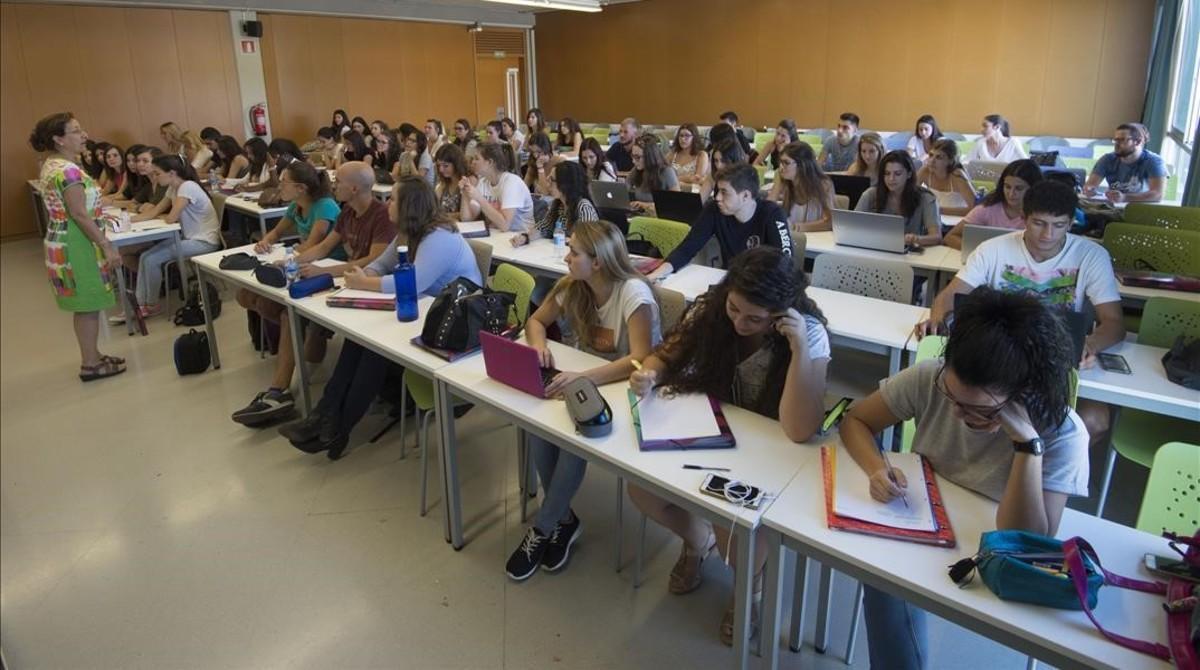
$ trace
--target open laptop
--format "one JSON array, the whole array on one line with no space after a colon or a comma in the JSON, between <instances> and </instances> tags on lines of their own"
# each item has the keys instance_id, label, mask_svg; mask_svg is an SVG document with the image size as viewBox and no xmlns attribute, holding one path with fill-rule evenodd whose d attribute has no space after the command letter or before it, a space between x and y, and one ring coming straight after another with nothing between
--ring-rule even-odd
<instances>
[{"instance_id":1,"label":"open laptop","mask_svg":"<svg viewBox=\"0 0 1200 670\"><path fill-rule=\"evenodd\" d=\"M524 344L480 330L479 336L486 370L488 377L539 398L545 398L545 388L560 372L554 368L540 368L537 350Z\"/></svg>"},{"instance_id":2,"label":"open laptop","mask_svg":"<svg viewBox=\"0 0 1200 670\"><path fill-rule=\"evenodd\" d=\"M680 191L665 191L657 190L652 193L657 218L681 222L692 225L699 216L703 207L700 194Z\"/></svg>"},{"instance_id":3,"label":"open laptop","mask_svg":"<svg viewBox=\"0 0 1200 670\"><path fill-rule=\"evenodd\" d=\"M961 253L961 261L965 264L973 251L981 244L990 239L1014 232L1014 229L966 224L963 229Z\"/></svg>"},{"instance_id":4,"label":"open laptop","mask_svg":"<svg viewBox=\"0 0 1200 670\"><path fill-rule=\"evenodd\" d=\"M1009 163L1001 161L973 161L967 164L967 172L970 179L974 181L984 181L997 182L999 178Z\"/></svg>"},{"instance_id":5,"label":"open laptop","mask_svg":"<svg viewBox=\"0 0 1200 670\"><path fill-rule=\"evenodd\" d=\"M589 188L592 199L597 208L620 210L630 211L630 197L628 185L622 182L606 182L592 181Z\"/></svg>"},{"instance_id":6,"label":"open laptop","mask_svg":"<svg viewBox=\"0 0 1200 670\"><path fill-rule=\"evenodd\" d=\"M870 179L864 176L856 176L841 174L828 174L827 176L831 179L836 194L846 196L849 200L848 208L853 210L862 194L871 186Z\"/></svg>"},{"instance_id":7,"label":"open laptop","mask_svg":"<svg viewBox=\"0 0 1200 670\"><path fill-rule=\"evenodd\" d=\"M903 216L834 209L832 213L832 228L834 240L837 245L856 247L900 254L908 252L904 241L905 231L905 220Z\"/></svg>"}]
</instances>

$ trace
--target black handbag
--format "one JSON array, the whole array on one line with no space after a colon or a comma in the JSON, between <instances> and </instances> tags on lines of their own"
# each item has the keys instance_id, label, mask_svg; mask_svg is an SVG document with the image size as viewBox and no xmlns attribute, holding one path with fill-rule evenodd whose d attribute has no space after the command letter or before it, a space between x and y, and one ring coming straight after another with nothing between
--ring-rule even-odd
<instances>
[{"instance_id":1,"label":"black handbag","mask_svg":"<svg viewBox=\"0 0 1200 670\"><path fill-rule=\"evenodd\" d=\"M460 278L450 283L441 291L428 311L423 327L421 338L426 346L456 352L468 351L479 347L479 331L484 330L500 336L507 328L508 315L516 299L514 293L494 291L481 287L466 279Z\"/></svg>"},{"instance_id":2,"label":"black handbag","mask_svg":"<svg viewBox=\"0 0 1200 670\"><path fill-rule=\"evenodd\" d=\"M1178 336L1171 349L1163 356L1162 361L1167 377L1171 382L1181 385L1189 389L1200 390L1200 339L1195 339L1186 343L1184 335Z\"/></svg>"},{"instance_id":3,"label":"black handbag","mask_svg":"<svg viewBox=\"0 0 1200 670\"><path fill-rule=\"evenodd\" d=\"M180 376L201 373L207 370L211 362L208 338L206 333L192 329L187 333L179 336L174 342L174 360L177 371Z\"/></svg>"},{"instance_id":4,"label":"black handbag","mask_svg":"<svg viewBox=\"0 0 1200 670\"><path fill-rule=\"evenodd\" d=\"M641 233L630 233L626 241L626 246L629 254L657 259L662 259L663 257L659 249L651 242L645 239Z\"/></svg>"},{"instance_id":5,"label":"black handbag","mask_svg":"<svg viewBox=\"0 0 1200 670\"><path fill-rule=\"evenodd\" d=\"M173 321L176 326L196 326L205 324L205 318L198 285L191 288L185 305L176 311ZM221 302L219 294L215 286L205 281L205 299L208 304L211 315L214 320L221 314Z\"/></svg>"},{"instance_id":6,"label":"black handbag","mask_svg":"<svg viewBox=\"0 0 1200 670\"><path fill-rule=\"evenodd\" d=\"M236 252L222 257L219 263L219 268L223 270L253 270L261 264L259 260L253 255L243 252Z\"/></svg>"}]
</instances>

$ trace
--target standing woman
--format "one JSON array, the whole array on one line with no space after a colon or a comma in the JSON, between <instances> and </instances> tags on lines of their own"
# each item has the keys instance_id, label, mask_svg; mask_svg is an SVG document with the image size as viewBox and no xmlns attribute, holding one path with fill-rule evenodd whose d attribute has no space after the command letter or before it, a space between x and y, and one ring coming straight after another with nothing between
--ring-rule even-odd
<instances>
[{"instance_id":1,"label":"standing woman","mask_svg":"<svg viewBox=\"0 0 1200 670\"><path fill-rule=\"evenodd\" d=\"M559 121L556 146L555 150L565 156L576 157L582 145L583 135L581 128L577 122L571 117L565 117Z\"/></svg>"},{"instance_id":2,"label":"standing woman","mask_svg":"<svg viewBox=\"0 0 1200 670\"><path fill-rule=\"evenodd\" d=\"M100 176L99 184L102 196L108 196L118 193L124 188L126 177L126 167L122 149L115 145L108 145L104 155L103 169Z\"/></svg>"},{"instance_id":3,"label":"standing woman","mask_svg":"<svg viewBox=\"0 0 1200 670\"><path fill-rule=\"evenodd\" d=\"M609 162L598 141L593 137L586 137L579 154L579 162L584 167L586 175L589 181L608 182L617 182L616 171Z\"/></svg>"},{"instance_id":4,"label":"standing woman","mask_svg":"<svg viewBox=\"0 0 1200 670\"><path fill-rule=\"evenodd\" d=\"M916 162L923 163L937 140L941 139L943 135L933 115L925 114L918 118L914 129L914 133L907 143L907 151Z\"/></svg>"},{"instance_id":5,"label":"standing woman","mask_svg":"<svg viewBox=\"0 0 1200 670\"><path fill-rule=\"evenodd\" d=\"M875 133L863 133L859 139L859 145L855 160L846 171L847 175L869 177L871 186L877 185L879 159L887 152L881 137Z\"/></svg>"},{"instance_id":6,"label":"standing woman","mask_svg":"<svg viewBox=\"0 0 1200 670\"><path fill-rule=\"evenodd\" d=\"M680 126L671 147L667 160L675 171L680 184L687 184L690 188L703 182L710 172L709 157L702 148L698 128L694 123L685 123Z\"/></svg>"},{"instance_id":7,"label":"standing woman","mask_svg":"<svg viewBox=\"0 0 1200 670\"><path fill-rule=\"evenodd\" d=\"M780 157L783 150L788 144L798 141L798 133L795 121L791 119L782 119L775 129L775 134L769 147L764 147L764 151L755 157L753 165L760 165L769 164L772 169L778 170L780 166ZM765 150L769 148L769 153Z\"/></svg>"},{"instance_id":8,"label":"standing woman","mask_svg":"<svg viewBox=\"0 0 1200 670\"><path fill-rule=\"evenodd\" d=\"M1008 163L1016 160L1028 158L1028 155L1020 142L1012 138L1009 123L1003 116L993 114L984 117L981 124L982 136L968 157L967 162L981 161L1000 162Z\"/></svg>"},{"instance_id":9,"label":"standing woman","mask_svg":"<svg viewBox=\"0 0 1200 670\"><path fill-rule=\"evenodd\" d=\"M793 142L784 147L780 152L779 166L775 182L771 189L770 198L781 203L793 233L804 233L831 230L831 213L834 208L834 188L832 182L822 171L811 146L803 142Z\"/></svg>"},{"instance_id":10,"label":"standing woman","mask_svg":"<svg viewBox=\"0 0 1200 670\"><path fill-rule=\"evenodd\" d=\"M74 162L84 147L87 135L70 111L48 115L37 122L28 141L35 151L47 154L40 171L40 181L49 219L44 245L46 269L59 308L73 313L74 329L81 355L79 378L84 382L124 373L124 359L101 354L98 349L99 313L116 305L113 273L121 263L120 255L106 237L102 225L96 220L100 215L100 192L94 181Z\"/></svg>"},{"instance_id":11,"label":"standing woman","mask_svg":"<svg viewBox=\"0 0 1200 670\"><path fill-rule=\"evenodd\" d=\"M679 183L675 170L667 164L660 148L658 139L655 135L645 134L637 138L630 153L634 168L626 177L630 192L631 208L638 211L653 211L653 201L652 192L656 190L679 191Z\"/></svg>"},{"instance_id":12,"label":"standing woman","mask_svg":"<svg viewBox=\"0 0 1200 670\"><path fill-rule=\"evenodd\" d=\"M479 215L478 205L463 197L460 183L468 174L464 152L453 144L446 144L437 151L435 158L435 167L437 174L435 190L441 208L447 215L456 216L462 221L475 221Z\"/></svg>"},{"instance_id":13,"label":"standing woman","mask_svg":"<svg viewBox=\"0 0 1200 670\"><path fill-rule=\"evenodd\" d=\"M243 180L249 172L250 166L250 161L244 153L241 147L234 137L227 135L223 135L218 138L216 152L220 160L220 175L222 179L231 180Z\"/></svg>"},{"instance_id":14,"label":"standing woman","mask_svg":"<svg viewBox=\"0 0 1200 670\"><path fill-rule=\"evenodd\" d=\"M934 246L941 243L940 214L936 197L926 188L919 186L911 158L906 151L888 152L881 160L877 185L869 188L863 193L855 207L857 211L891 214L905 217L905 243L909 245Z\"/></svg>"},{"instance_id":15,"label":"standing woman","mask_svg":"<svg viewBox=\"0 0 1200 670\"><path fill-rule=\"evenodd\" d=\"M975 203L975 194L964 168L958 160L957 145L954 141L947 139L939 139L934 145L928 156L928 160L918 173L917 178L918 182L928 188L937 197L940 213L957 216L966 214Z\"/></svg>"},{"instance_id":16,"label":"standing woman","mask_svg":"<svg viewBox=\"0 0 1200 670\"><path fill-rule=\"evenodd\" d=\"M572 161L561 161L552 168L549 182L551 195L554 199L544 215L530 231L516 235L510 239L513 246L521 246L539 238L552 238L556 227L561 225L566 236L571 237L577 224L582 221L599 221L599 216L588 190L588 179L582 166Z\"/></svg>"}]
</instances>

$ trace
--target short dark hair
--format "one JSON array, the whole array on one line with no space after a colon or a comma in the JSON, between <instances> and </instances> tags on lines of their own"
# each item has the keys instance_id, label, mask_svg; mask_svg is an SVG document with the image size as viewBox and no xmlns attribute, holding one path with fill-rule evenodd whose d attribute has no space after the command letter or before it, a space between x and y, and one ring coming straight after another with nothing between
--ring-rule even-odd
<instances>
[{"instance_id":1,"label":"short dark hair","mask_svg":"<svg viewBox=\"0 0 1200 670\"><path fill-rule=\"evenodd\" d=\"M53 140L56 136L60 137L66 135L66 125L75 118L72 112L61 112L46 116L38 121L29 138L29 144L35 151L42 152L56 151L56 146Z\"/></svg>"},{"instance_id":2,"label":"short dark hair","mask_svg":"<svg viewBox=\"0 0 1200 670\"><path fill-rule=\"evenodd\" d=\"M720 120L728 122L732 124L736 124L739 122L739 118L735 111L724 111L719 117Z\"/></svg>"},{"instance_id":3,"label":"short dark hair","mask_svg":"<svg viewBox=\"0 0 1200 670\"><path fill-rule=\"evenodd\" d=\"M198 177L193 167L177 155L172 154L158 156L152 159L152 164L164 172L174 172L178 177L184 181L199 182Z\"/></svg>"},{"instance_id":4,"label":"short dark hair","mask_svg":"<svg viewBox=\"0 0 1200 670\"><path fill-rule=\"evenodd\" d=\"M1117 125L1116 130L1125 130L1129 132L1131 138L1136 142L1147 143L1151 137L1148 129L1144 124L1133 122L1128 122Z\"/></svg>"},{"instance_id":5,"label":"short dark hair","mask_svg":"<svg viewBox=\"0 0 1200 670\"><path fill-rule=\"evenodd\" d=\"M1030 188L1043 180L1043 174L1040 168L1032 159L1020 159L1010 163L1005 167L996 183L995 188L983 200L981 204L987 206L1005 203L1004 188L1005 179L1012 177L1022 179Z\"/></svg>"},{"instance_id":6,"label":"short dark hair","mask_svg":"<svg viewBox=\"0 0 1200 670\"><path fill-rule=\"evenodd\" d=\"M1043 213L1055 216L1073 216L1078 205L1078 197L1072 188L1058 181L1042 179L1039 183L1032 185L1025 195L1023 207L1023 213L1027 217L1035 213Z\"/></svg>"},{"instance_id":7,"label":"short dark hair","mask_svg":"<svg viewBox=\"0 0 1200 670\"><path fill-rule=\"evenodd\" d=\"M860 124L860 118L857 114L850 112L846 112L839 115L839 120L848 122L852 124L857 128Z\"/></svg>"},{"instance_id":8,"label":"short dark hair","mask_svg":"<svg viewBox=\"0 0 1200 670\"><path fill-rule=\"evenodd\" d=\"M735 192L749 191L753 195L757 196L760 185L757 169L745 163L736 163L724 167L715 175L714 179L718 184L723 181L728 182Z\"/></svg>"},{"instance_id":9,"label":"short dark hair","mask_svg":"<svg viewBox=\"0 0 1200 670\"><path fill-rule=\"evenodd\" d=\"M434 118L428 118L427 123L433 124L439 136L444 134L444 127L442 121L438 119Z\"/></svg>"},{"instance_id":10,"label":"short dark hair","mask_svg":"<svg viewBox=\"0 0 1200 670\"><path fill-rule=\"evenodd\" d=\"M331 127L320 127L317 132L317 137L323 139L327 139L332 140L336 139L337 135L336 131Z\"/></svg>"},{"instance_id":11,"label":"short dark hair","mask_svg":"<svg viewBox=\"0 0 1200 670\"><path fill-rule=\"evenodd\" d=\"M202 141L217 141L222 135L220 131L213 127L206 127L200 131L200 137Z\"/></svg>"}]
</instances>

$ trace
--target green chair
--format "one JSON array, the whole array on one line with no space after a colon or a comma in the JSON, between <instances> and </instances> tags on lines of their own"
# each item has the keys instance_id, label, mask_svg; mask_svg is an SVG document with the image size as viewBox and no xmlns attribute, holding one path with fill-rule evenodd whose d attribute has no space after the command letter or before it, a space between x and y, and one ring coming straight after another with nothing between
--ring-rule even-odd
<instances>
[{"instance_id":1,"label":"green chair","mask_svg":"<svg viewBox=\"0 0 1200 670\"><path fill-rule=\"evenodd\" d=\"M1200 232L1200 207L1186 207L1147 203L1131 203L1124 209L1124 222L1128 223L1157 226L1162 228L1186 230Z\"/></svg>"},{"instance_id":2,"label":"green chair","mask_svg":"<svg viewBox=\"0 0 1200 670\"><path fill-rule=\"evenodd\" d=\"M946 336L931 335L921 338L915 355L914 364L927 360L940 357L944 351L946 340ZM901 434L901 452L911 452L913 439L915 431L915 420L909 419L903 423Z\"/></svg>"},{"instance_id":3,"label":"green chair","mask_svg":"<svg viewBox=\"0 0 1200 670\"><path fill-rule=\"evenodd\" d=\"M1093 150L1093 159L1098 160L1105 155L1114 151L1114 145L1109 141L1101 141L1092 142L1091 146Z\"/></svg>"},{"instance_id":4,"label":"green chair","mask_svg":"<svg viewBox=\"0 0 1200 670\"><path fill-rule=\"evenodd\" d=\"M1170 442L1159 447L1155 455L1135 526L1140 530L1157 535L1169 531L1191 536L1200 525L1200 445L1177 442Z\"/></svg>"},{"instance_id":5,"label":"green chair","mask_svg":"<svg viewBox=\"0 0 1200 670\"><path fill-rule=\"evenodd\" d=\"M679 245L687 235L691 227L685 223L663 219L638 216L629 219L629 228L628 237L632 238L636 235L654 245L664 258L670 255Z\"/></svg>"},{"instance_id":6,"label":"green chair","mask_svg":"<svg viewBox=\"0 0 1200 670\"><path fill-rule=\"evenodd\" d=\"M1102 515L1118 454L1148 469L1155 460L1155 454L1160 445L1198 434L1200 424L1185 420L1124 407L1116 414L1106 460L1096 515ZM1146 301L1137 340L1139 344L1158 347L1170 347L1180 334L1188 338L1200 338L1200 304L1175 298L1152 298Z\"/></svg>"},{"instance_id":7,"label":"green chair","mask_svg":"<svg viewBox=\"0 0 1200 670\"><path fill-rule=\"evenodd\" d=\"M1102 243L1111 255L1115 269L1152 269L1162 272L1195 276L1200 276L1200 231L1155 228L1145 225L1125 223L1111 223L1105 229Z\"/></svg>"},{"instance_id":8,"label":"green chair","mask_svg":"<svg viewBox=\"0 0 1200 670\"><path fill-rule=\"evenodd\" d=\"M798 141L808 143L813 149L815 154L819 155L819 153L823 147L823 140L820 135L812 134L798 134Z\"/></svg>"},{"instance_id":9,"label":"green chair","mask_svg":"<svg viewBox=\"0 0 1200 670\"><path fill-rule=\"evenodd\" d=\"M753 144L755 150L761 154L764 148L774 140L775 133L773 132L756 132L754 137Z\"/></svg>"},{"instance_id":10,"label":"green chair","mask_svg":"<svg viewBox=\"0 0 1200 670\"><path fill-rule=\"evenodd\" d=\"M597 140L598 143L602 146L609 144L610 135L607 126L600 128L596 128L586 132L584 137L591 137Z\"/></svg>"},{"instance_id":11,"label":"green chair","mask_svg":"<svg viewBox=\"0 0 1200 670\"><path fill-rule=\"evenodd\" d=\"M491 279L491 286L493 290L509 292L515 294L516 300L509 318L509 324L524 324L529 315L531 297L536 283L533 276L517 267L507 263L502 263L497 266L495 273Z\"/></svg>"},{"instance_id":12,"label":"green chair","mask_svg":"<svg viewBox=\"0 0 1200 670\"><path fill-rule=\"evenodd\" d=\"M1097 159L1093 158L1073 157L1064 157L1062 160L1067 168L1078 169L1082 169L1089 175L1095 164Z\"/></svg>"},{"instance_id":13,"label":"green chair","mask_svg":"<svg viewBox=\"0 0 1200 670\"><path fill-rule=\"evenodd\" d=\"M958 148L958 155L962 158L970 155L974 148L977 142L973 140L954 140Z\"/></svg>"},{"instance_id":14,"label":"green chair","mask_svg":"<svg viewBox=\"0 0 1200 670\"><path fill-rule=\"evenodd\" d=\"M1164 189L1163 198L1168 201L1176 201L1179 196L1179 187L1180 183L1179 175L1176 173L1168 176Z\"/></svg>"}]
</instances>

